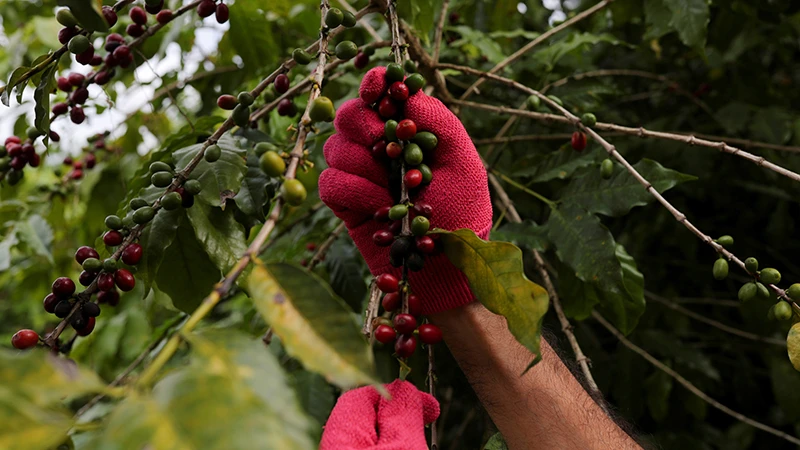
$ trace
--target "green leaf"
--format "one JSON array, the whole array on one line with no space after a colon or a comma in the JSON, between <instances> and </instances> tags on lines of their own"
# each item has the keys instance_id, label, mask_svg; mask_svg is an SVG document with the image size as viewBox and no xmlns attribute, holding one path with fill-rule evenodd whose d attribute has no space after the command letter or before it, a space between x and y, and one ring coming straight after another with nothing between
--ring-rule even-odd
<instances>
[{"instance_id":1,"label":"green leaf","mask_svg":"<svg viewBox=\"0 0 800 450\"><path fill-rule=\"evenodd\" d=\"M497 63L505 58L505 54L499 44L486 34L473 28L465 26L447 27L461 35L461 39L448 44L453 47L464 47L464 52L472 54L476 56L485 56L491 63ZM432 14L428 15L433 18Z\"/></svg>"},{"instance_id":2,"label":"green leaf","mask_svg":"<svg viewBox=\"0 0 800 450\"><path fill-rule=\"evenodd\" d=\"M651 416L658 422L663 421L667 416L669 409L669 399L673 384L673 378L661 370L657 370L650 375L644 382L644 386L647 392L647 397L646 401Z\"/></svg>"},{"instance_id":3,"label":"green leaf","mask_svg":"<svg viewBox=\"0 0 800 450\"><path fill-rule=\"evenodd\" d=\"M12 228L0 243L0 272L8 270L11 266L11 250L18 242L16 230L15 228Z\"/></svg>"},{"instance_id":4,"label":"green leaf","mask_svg":"<svg viewBox=\"0 0 800 450\"><path fill-rule=\"evenodd\" d=\"M6 85L4 90L0 96L0 101L6 106L10 105L9 101L9 97L12 93L12 92L16 87L23 75L28 72L32 68L24 66L22 66L15 69L11 74ZM24 86L17 89L20 93L24 90ZM18 101L20 104L21 102L19 99Z\"/></svg>"},{"instance_id":5,"label":"green leaf","mask_svg":"<svg viewBox=\"0 0 800 450\"><path fill-rule=\"evenodd\" d=\"M250 216L263 221L265 217L264 206L268 201L265 187L269 181L269 177L259 168L259 158L254 155L249 155L247 159L247 170L240 189L234 198L234 200L241 211Z\"/></svg>"},{"instance_id":6,"label":"green leaf","mask_svg":"<svg viewBox=\"0 0 800 450\"><path fill-rule=\"evenodd\" d=\"M590 47L602 43L609 43L613 45L617 45L621 43L616 38L609 34L598 35L587 33L574 32L562 40L553 43L547 47L534 53L532 57L536 62L542 65L541 69L547 72L552 71L555 66L561 59L570 54L584 52Z\"/></svg>"},{"instance_id":7,"label":"green leaf","mask_svg":"<svg viewBox=\"0 0 800 450\"><path fill-rule=\"evenodd\" d=\"M496 230L492 232L492 240L497 241L504 241L513 243L515 245L543 251L548 247L548 241L546 235L547 230L545 226L541 226L531 221L526 221L521 223L506 223Z\"/></svg>"},{"instance_id":8,"label":"green leaf","mask_svg":"<svg viewBox=\"0 0 800 450\"><path fill-rule=\"evenodd\" d=\"M364 279L365 266L363 258L351 240L338 239L327 252L325 264L329 274L331 287L335 293L343 298L353 310L360 311L367 292L367 285Z\"/></svg>"},{"instance_id":9,"label":"green leaf","mask_svg":"<svg viewBox=\"0 0 800 450\"><path fill-rule=\"evenodd\" d=\"M243 63L247 70L256 71L273 60L277 51L275 39L273 35L271 24L268 20L262 4L258 2L240 2L238 6L230 9L230 28L227 34L236 52L241 58Z\"/></svg>"},{"instance_id":10,"label":"green leaf","mask_svg":"<svg viewBox=\"0 0 800 450\"><path fill-rule=\"evenodd\" d=\"M92 2L92 0L58 0L57 4L60 6L68 6L75 17L82 27L88 31L92 32L96 31L101 32L108 32L108 25L98 11L94 6L97 2Z\"/></svg>"},{"instance_id":11,"label":"green leaf","mask_svg":"<svg viewBox=\"0 0 800 450\"><path fill-rule=\"evenodd\" d=\"M319 425L324 425L334 406L336 400L333 386L326 382L324 378L318 374L303 370L297 370L291 374L291 382L299 402L307 413L316 420Z\"/></svg>"},{"instance_id":12,"label":"green leaf","mask_svg":"<svg viewBox=\"0 0 800 450\"><path fill-rule=\"evenodd\" d=\"M633 207L646 205L655 199L625 168L617 166L611 178L605 180L601 175L600 170L594 167L584 171L580 176L572 178L569 184L562 190L559 202L565 205L575 205L591 212L616 217L627 214ZM665 168L655 161L647 159L643 159L633 166L643 177L649 181L658 192L662 193L683 182L695 180L696 177Z\"/></svg>"},{"instance_id":13,"label":"green leaf","mask_svg":"<svg viewBox=\"0 0 800 450\"><path fill-rule=\"evenodd\" d=\"M219 140L218 144L222 150L221 158L213 163L209 163L202 159L192 172L189 178L198 180L202 186L202 191L194 198L209 205L218 207L223 205L222 196L231 196L239 191L247 169L244 158L245 150L238 148L232 137L226 134ZM190 161L202 148L204 144L196 144L176 151L173 155L176 168L181 169L187 166Z\"/></svg>"},{"instance_id":14,"label":"green leaf","mask_svg":"<svg viewBox=\"0 0 800 450\"><path fill-rule=\"evenodd\" d=\"M317 276L297 266L285 263L265 264L257 260L247 282L247 288L258 310L273 329L290 355L298 359L306 369L321 374L330 382L344 389L363 384L375 383L374 360L370 347L360 332L360 328L346 304Z\"/></svg>"},{"instance_id":15,"label":"green leaf","mask_svg":"<svg viewBox=\"0 0 800 450\"><path fill-rule=\"evenodd\" d=\"M483 450L508 450L506 443L501 433L497 432L492 436L490 438L487 442L483 448Z\"/></svg>"},{"instance_id":16,"label":"green leaf","mask_svg":"<svg viewBox=\"0 0 800 450\"><path fill-rule=\"evenodd\" d=\"M471 229L461 229L450 232L436 229L444 245L444 252L452 263L464 273L475 296L487 309L506 318L509 329L516 339L536 356L528 367L532 367L541 357L539 346L542 320L547 310L549 299L545 289L525 278L521 250L512 244L504 242L490 242L479 239Z\"/></svg>"},{"instance_id":17,"label":"green leaf","mask_svg":"<svg viewBox=\"0 0 800 450\"><path fill-rule=\"evenodd\" d=\"M51 246L53 241L53 230L44 218L38 215L31 215L27 221L17 223L16 228L19 239L26 244L37 254L44 257L51 263L53 263L53 259Z\"/></svg>"},{"instance_id":18,"label":"green leaf","mask_svg":"<svg viewBox=\"0 0 800 450\"><path fill-rule=\"evenodd\" d=\"M61 409L49 408L38 405L29 401L19 394L4 386L0 386L0 448L6 449L43 450L50 450L67 440L67 433L72 425L72 421L68 411Z\"/></svg>"},{"instance_id":19,"label":"green leaf","mask_svg":"<svg viewBox=\"0 0 800 450\"><path fill-rule=\"evenodd\" d=\"M560 149L545 155L537 155L515 162L515 166L518 167L513 173L513 177L531 177L530 183L540 183L556 179L566 179L579 169L595 163L599 150L587 152L576 152L569 145L564 145Z\"/></svg>"},{"instance_id":20,"label":"green leaf","mask_svg":"<svg viewBox=\"0 0 800 450\"><path fill-rule=\"evenodd\" d=\"M432 11L439 11L440 7L441 1L431 0L412 0L397 3L399 18L410 23L425 44L430 43L429 34L433 28L435 15Z\"/></svg>"},{"instance_id":21,"label":"green leaf","mask_svg":"<svg viewBox=\"0 0 800 450\"><path fill-rule=\"evenodd\" d=\"M34 92L34 97L35 105L34 109L35 113L35 119L34 124L37 130L45 135L45 144L49 138L48 136L50 129L50 95L56 87L56 80L55 76L58 66L56 63L44 70L43 75Z\"/></svg>"},{"instance_id":22,"label":"green leaf","mask_svg":"<svg viewBox=\"0 0 800 450\"><path fill-rule=\"evenodd\" d=\"M664 2L672 14L669 25L678 32L678 36L683 43L688 46L697 49L704 49L706 42L707 29L710 19L709 5L707 0L664 0Z\"/></svg>"},{"instance_id":23,"label":"green leaf","mask_svg":"<svg viewBox=\"0 0 800 450\"><path fill-rule=\"evenodd\" d=\"M223 211L222 209L199 203L186 210L188 218L193 228L198 241L219 270L224 272L232 267L246 250L244 229L234 218L233 210Z\"/></svg>"}]
</instances>

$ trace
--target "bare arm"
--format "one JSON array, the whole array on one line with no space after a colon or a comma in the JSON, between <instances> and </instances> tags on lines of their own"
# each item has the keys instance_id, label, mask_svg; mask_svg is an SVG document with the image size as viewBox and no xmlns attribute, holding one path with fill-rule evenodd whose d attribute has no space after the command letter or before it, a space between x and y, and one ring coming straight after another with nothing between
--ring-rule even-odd
<instances>
[{"instance_id":1,"label":"bare arm","mask_svg":"<svg viewBox=\"0 0 800 450\"><path fill-rule=\"evenodd\" d=\"M430 319L441 328L448 346L484 406L504 437L510 450L568 448L593 449L638 449L639 445L612 421L582 387L549 345L542 339L543 359L525 375L521 375L533 358L532 354L515 340L508 330L505 319L488 311L478 301L466 306L433 315Z\"/></svg>"}]
</instances>

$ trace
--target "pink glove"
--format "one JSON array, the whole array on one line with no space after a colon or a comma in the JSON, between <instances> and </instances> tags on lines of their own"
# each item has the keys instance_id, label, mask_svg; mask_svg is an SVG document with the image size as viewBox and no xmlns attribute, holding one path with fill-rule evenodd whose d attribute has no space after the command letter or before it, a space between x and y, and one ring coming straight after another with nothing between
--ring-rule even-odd
<instances>
[{"instance_id":1,"label":"pink glove","mask_svg":"<svg viewBox=\"0 0 800 450\"><path fill-rule=\"evenodd\" d=\"M433 422L439 415L439 404L431 395L417 390L413 384L398 379L390 384L385 385L391 396L391 400L386 400L371 386L364 387L348 391L340 397L325 426L319 450L428 450L423 426Z\"/></svg>"},{"instance_id":2,"label":"pink glove","mask_svg":"<svg viewBox=\"0 0 800 450\"><path fill-rule=\"evenodd\" d=\"M346 225L350 235L364 257L373 275L391 273L399 277L402 270L389 265L389 247L379 247L372 240L372 234L388 226L372 219L376 209L395 204L388 187L388 168L386 163L373 157L370 150L373 144L384 137L384 122L370 106L387 90L384 67L377 67L366 73L360 88L360 99L353 99L342 105L337 112L335 122L337 133L329 138L324 147L325 158L330 168L322 173L319 180L320 197ZM426 202L432 206L431 227L452 230L470 227L480 238L487 239L492 225L492 211L486 172L470 138L460 121L438 100L418 91L405 102L404 117L415 121L418 132L429 131L438 137L438 145L428 163L434 175L431 183L412 195L412 199ZM426 257L425 266L420 272L410 272L409 277L412 290L422 301L424 315L462 306L474 300L465 276L442 254Z\"/></svg>"}]
</instances>

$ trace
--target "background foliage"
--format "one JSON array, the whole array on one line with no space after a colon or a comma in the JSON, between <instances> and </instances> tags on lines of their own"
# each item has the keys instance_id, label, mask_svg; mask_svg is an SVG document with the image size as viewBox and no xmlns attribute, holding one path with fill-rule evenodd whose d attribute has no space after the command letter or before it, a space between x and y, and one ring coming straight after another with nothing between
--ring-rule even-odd
<instances>
[{"instance_id":1,"label":"background foliage","mask_svg":"<svg viewBox=\"0 0 800 450\"><path fill-rule=\"evenodd\" d=\"M555 270L565 310L577 323L577 337L592 362L596 382L620 415L661 448L788 448L788 443L717 412L625 347L589 317L595 306L635 342L720 402L743 414L792 434L800 434L800 378L787 360L785 347L733 336L665 306L654 298L668 298L703 316L758 335L783 339L790 324L767 321L768 301L732 303L745 276L733 269L727 281L714 281L710 270L716 255L656 204L618 165L611 180L600 179L598 165L605 156L595 142L582 153L572 152L566 139L502 143L489 159L497 171L559 203L553 208L509 184L504 185L525 221L521 225L501 223L493 238L516 242L524 249L529 278L537 279L528 249L541 249ZM98 244L105 215L119 212L134 195L158 195L148 187L147 165L159 159L182 165L223 119L215 97L253 87L297 47L311 42L318 36L318 1L230 2L231 26L218 26L189 13L147 41L134 71L123 71L103 90L93 87L87 123L78 127L61 118L51 126L65 138L49 147L43 168L27 170L23 184L0 187L0 335L4 344L21 326L43 331L56 324L40 307L54 277L80 272L72 257L77 246ZM800 6L786 0L615 0L609 7L550 39L500 73L537 89L571 75L602 69L638 70L663 76L681 88L643 77L603 76L573 80L548 90L576 113L593 111L601 121L658 130L694 132L800 146L800 120L797 116L800 40ZM0 447L11 448L22 439L33 449L60 445L73 413L201 302L221 275L232 266L268 210L271 183L258 168L251 150L254 141L269 141L288 149L292 120L273 113L255 128L222 141L223 159L212 167L203 162L193 174L205 187L194 208L159 214L143 239L146 259L139 268L137 289L124 295L118 309L105 308L93 335L76 340L71 356L86 372L68 382L47 371L41 352L19 356L9 350L0 352ZM102 448L107 442L145 442L157 433L175 438L158 448L181 448L245 436L264 446L312 447L339 391L275 338L266 353L259 338L267 327L253 302L241 291L215 309L150 393L98 404L83 415L70 443L76 448ZM735 237L734 253L780 269L787 283L800 280L795 232L799 192L789 179L713 149L626 136L608 138L643 174L701 229L714 236L729 234ZM587 2L452 1L440 60L487 70L558 21L592 5ZM58 45L53 1L11 1L0 7L0 73L5 78ZM445 412L439 422L441 448L478 448L496 431L444 345L437 349L440 399ZM295 225L316 202L316 178L324 166L320 147L332 130L324 126L308 143L315 169L299 175L311 194L305 206L289 211L262 260L297 263L312 256L305 244L322 242L338 222L325 207ZM368 273L351 240L339 238L315 272L344 302L336 314L357 324L366 301ZM106 142L115 149L79 182L65 182L56 174L65 155L79 155L87 136L109 130ZM429 50L441 1L401 1L401 17L411 23ZM21 104L2 109L0 136L21 135L34 120L33 87L27 88ZM492 138L507 118L463 107L458 114L474 139ZM355 96L361 73L347 63L323 91L337 103ZM516 107L528 96L488 81L471 100ZM570 128L521 118L508 134L563 135ZM388 348L375 351L376 378L389 382L399 370ZM800 170L795 153L757 148L754 152L794 171ZM474 78L445 69L450 91L458 97ZM423 358L411 359L412 380L422 386L425 371ZM361 27L341 35L362 45L372 39ZM11 384L3 372L12 365L30 373ZM183 86L149 103L141 100L176 82ZM386 39L390 32L379 14L368 19ZM219 408L215 417L192 415L194 407ZM294 84L309 76L301 67L290 72ZM377 50L373 64L388 60L388 49ZM544 326L557 332L559 325L550 312ZM367 368L372 362L352 356L351 364ZM14 435L35 422L38 433ZM209 435L185 433L186 429L209 429ZM59 71L73 64L64 56Z\"/></svg>"}]
</instances>

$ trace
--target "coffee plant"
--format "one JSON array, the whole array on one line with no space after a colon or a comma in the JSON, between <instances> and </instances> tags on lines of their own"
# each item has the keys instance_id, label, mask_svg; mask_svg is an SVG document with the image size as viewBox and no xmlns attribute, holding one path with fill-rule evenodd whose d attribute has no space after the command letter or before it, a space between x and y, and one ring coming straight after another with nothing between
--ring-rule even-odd
<instances>
[{"instance_id":1,"label":"coffee plant","mask_svg":"<svg viewBox=\"0 0 800 450\"><path fill-rule=\"evenodd\" d=\"M794 235L800 184L800 121L797 117L800 3L783 0L589 0L560 2L435 0L285 1L206 0L6 1L0 8L0 219L0 331L0 449L315 448L339 395L369 384L388 397L387 384L399 378L436 397L441 413L424 429L428 448L506 449L505 441L446 346L447 336L429 315L443 310L454 280L466 280L465 302L473 298L504 318L512 335L530 352L524 377L536 370L543 334L586 388L642 445L665 448L794 448L800 441L800 268L793 257L800 249ZM494 210L481 212L480 199Z\"/></svg>"}]
</instances>

